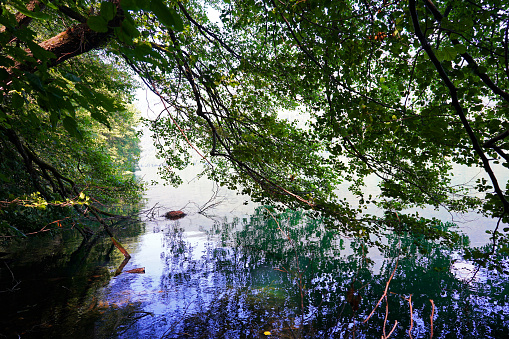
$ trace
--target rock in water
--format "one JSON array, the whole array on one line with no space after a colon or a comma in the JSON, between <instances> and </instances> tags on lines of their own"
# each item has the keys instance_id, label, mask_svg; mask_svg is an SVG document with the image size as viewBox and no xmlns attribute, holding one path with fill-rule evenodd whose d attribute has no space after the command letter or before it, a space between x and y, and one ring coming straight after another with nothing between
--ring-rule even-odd
<instances>
[{"instance_id":1,"label":"rock in water","mask_svg":"<svg viewBox=\"0 0 509 339\"><path fill-rule=\"evenodd\" d=\"M185 213L179 210L180 211L170 211L165 214L165 217L171 220L176 220L182 218L187 215Z\"/></svg>"}]
</instances>

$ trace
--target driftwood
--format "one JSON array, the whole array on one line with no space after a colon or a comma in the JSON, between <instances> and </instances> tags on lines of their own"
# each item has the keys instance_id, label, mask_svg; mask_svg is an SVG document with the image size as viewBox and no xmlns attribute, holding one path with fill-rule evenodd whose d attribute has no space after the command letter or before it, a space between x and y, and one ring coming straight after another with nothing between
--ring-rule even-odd
<instances>
[{"instance_id":1,"label":"driftwood","mask_svg":"<svg viewBox=\"0 0 509 339\"><path fill-rule=\"evenodd\" d=\"M180 211L171 211L167 212L164 216L168 219L172 220L176 220L182 218L187 215L184 212L179 210Z\"/></svg>"}]
</instances>

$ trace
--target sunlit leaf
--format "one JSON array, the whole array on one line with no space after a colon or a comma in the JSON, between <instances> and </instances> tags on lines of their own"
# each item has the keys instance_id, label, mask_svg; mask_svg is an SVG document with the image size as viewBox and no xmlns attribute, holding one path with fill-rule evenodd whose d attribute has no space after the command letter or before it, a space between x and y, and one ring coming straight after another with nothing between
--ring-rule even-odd
<instances>
[{"instance_id":1,"label":"sunlit leaf","mask_svg":"<svg viewBox=\"0 0 509 339\"><path fill-rule=\"evenodd\" d=\"M30 11L26 9L27 8L22 5L17 3L12 3L11 5L15 8L21 13L27 16L32 18L44 20L48 20L52 18L51 15L38 11L39 10L34 11Z\"/></svg>"}]
</instances>

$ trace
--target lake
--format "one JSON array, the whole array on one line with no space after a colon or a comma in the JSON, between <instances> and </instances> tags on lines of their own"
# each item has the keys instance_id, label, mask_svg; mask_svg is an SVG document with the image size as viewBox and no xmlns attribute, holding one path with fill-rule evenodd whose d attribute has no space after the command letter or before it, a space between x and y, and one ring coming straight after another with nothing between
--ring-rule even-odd
<instances>
[{"instance_id":1,"label":"lake","mask_svg":"<svg viewBox=\"0 0 509 339\"><path fill-rule=\"evenodd\" d=\"M273 212L270 207L255 204L246 197L216 186L212 181L196 177L198 170L189 169L183 175L184 183L179 189L160 184L147 187L141 221L117 225L113 231L132 256L120 273L123 256L102 233L85 242L78 233L69 232L16 241L0 249L0 337L19 338L395 338L509 338L509 280L507 276L483 269L475 274L475 267L460 257L464 245L482 246L490 242L485 230L494 228L497 222L474 214L453 216L444 211L420 210L424 216L436 216L443 222L436 225L443 230L456 228L461 234L450 247L402 234L388 234L384 239L385 247L379 249L325 227L323 221L301 211ZM162 165L155 157L149 139L145 138L137 176L148 182L158 179L157 170ZM182 210L187 214L183 219L167 220L163 214L172 210ZM144 269L142 274L128 271ZM477 173L462 173L465 178Z\"/></svg>"}]
</instances>

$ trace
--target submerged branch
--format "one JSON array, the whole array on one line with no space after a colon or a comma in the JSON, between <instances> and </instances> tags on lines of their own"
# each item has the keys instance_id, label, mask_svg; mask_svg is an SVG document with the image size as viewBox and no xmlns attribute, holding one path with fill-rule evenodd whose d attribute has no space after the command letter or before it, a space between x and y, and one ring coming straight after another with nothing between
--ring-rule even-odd
<instances>
[{"instance_id":1,"label":"submerged branch","mask_svg":"<svg viewBox=\"0 0 509 339\"><path fill-rule=\"evenodd\" d=\"M374 313L376 309L380 304L384 298L387 298L387 296L389 285L396 271L399 261L399 256L396 260L396 263L392 273L389 279L386 283L386 286L384 292L382 296L377 303L372 311L368 316L363 322L364 323L365 323L371 318Z\"/></svg>"}]
</instances>

